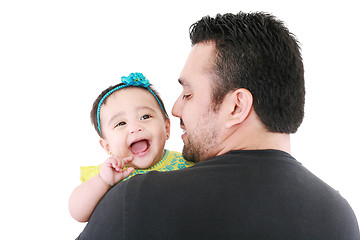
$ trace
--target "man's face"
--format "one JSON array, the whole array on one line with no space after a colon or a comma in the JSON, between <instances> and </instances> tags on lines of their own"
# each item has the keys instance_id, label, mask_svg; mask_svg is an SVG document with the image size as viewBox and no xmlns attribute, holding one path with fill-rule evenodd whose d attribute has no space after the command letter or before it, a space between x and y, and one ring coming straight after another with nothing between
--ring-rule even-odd
<instances>
[{"instance_id":1,"label":"man's face","mask_svg":"<svg viewBox=\"0 0 360 240\"><path fill-rule=\"evenodd\" d=\"M184 132L182 139L184 143L183 154L187 160L196 162L208 160L217 154L219 142L219 118L218 114L212 111L211 97L213 76L209 70L212 66L214 45L210 44L198 44L194 45L187 60L179 78L179 83L183 86L183 91L174 104L172 111L173 116L180 118L180 124Z\"/></svg>"}]
</instances>

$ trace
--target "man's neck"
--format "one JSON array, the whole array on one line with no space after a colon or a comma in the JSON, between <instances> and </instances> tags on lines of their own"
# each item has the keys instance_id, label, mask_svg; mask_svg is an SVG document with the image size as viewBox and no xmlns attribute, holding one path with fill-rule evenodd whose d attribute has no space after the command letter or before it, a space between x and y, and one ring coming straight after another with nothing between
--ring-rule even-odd
<instances>
[{"instance_id":1,"label":"man's neck","mask_svg":"<svg viewBox=\"0 0 360 240\"><path fill-rule=\"evenodd\" d=\"M228 138L228 144L224 144L222 149L218 153L217 155L221 155L226 153L232 150L260 150L269 149L280 150L288 153L291 154L290 137L290 135L288 134L273 133L269 133L262 136L256 135L248 138L252 138L252 141L248 139L248 141L244 142L238 142L235 145L236 141L231 141L232 137Z\"/></svg>"},{"instance_id":2,"label":"man's neck","mask_svg":"<svg viewBox=\"0 0 360 240\"><path fill-rule=\"evenodd\" d=\"M244 123L236 128L231 130L224 134L225 138L223 140L218 152L216 155L221 155L232 150L258 150L271 149L280 150L291 154L290 138L290 134L275 133L269 131L258 121L253 121Z\"/></svg>"}]
</instances>

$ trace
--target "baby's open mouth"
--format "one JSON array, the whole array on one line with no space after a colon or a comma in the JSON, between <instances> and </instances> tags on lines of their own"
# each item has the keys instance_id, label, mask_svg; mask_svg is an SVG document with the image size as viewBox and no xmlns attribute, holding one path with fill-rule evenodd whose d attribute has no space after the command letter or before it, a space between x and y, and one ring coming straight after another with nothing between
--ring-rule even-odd
<instances>
[{"instance_id":1,"label":"baby's open mouth","mask_svg":"<svg viewBox=\"0 0 360 240\"><path fill-rule=\"evenodd\" d=\"M136 155L144 152L147 151L150 145L149 141L145 139L144 139L134 142L130 145L130 149L133 154Z\"/></svg>"}]
</instances>

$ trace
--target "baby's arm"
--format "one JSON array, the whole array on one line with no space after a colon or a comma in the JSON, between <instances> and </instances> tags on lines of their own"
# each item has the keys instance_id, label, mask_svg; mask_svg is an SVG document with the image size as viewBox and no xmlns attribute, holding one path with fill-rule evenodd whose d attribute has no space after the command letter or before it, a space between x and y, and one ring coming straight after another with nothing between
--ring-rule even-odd
<instances>
[{"instance_id":1,"label":"baby's arm","mask_svg":"<svg viewBox=\"0 0 360 240\"><path fill-rule=\"evenodd\" d=\"M130 175L134 168L130 167L123 171L125 164L133 160L133 157L129 157L121 160L113 157L109 157L101 166L100 173L82 184L75 188L70 197L69 202L69 210L72 217L76 220L80 222L87 222L96 206L101 199L111 187L123 179Z\"/></svg>"}]
</instances>

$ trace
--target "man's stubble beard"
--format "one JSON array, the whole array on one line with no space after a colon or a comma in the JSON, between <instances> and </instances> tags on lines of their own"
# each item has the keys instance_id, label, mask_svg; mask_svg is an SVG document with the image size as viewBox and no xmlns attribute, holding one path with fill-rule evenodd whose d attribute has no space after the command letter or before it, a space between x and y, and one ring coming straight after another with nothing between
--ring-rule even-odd
<instances>
[{"instance_id":1,"label":"man's stubble beard","mask_svg":"<svg viewBox=\"0 0 360 240\"><path fill-rule=\"evenodd\" d=\"M219 144L218 132L214 130L217 128L215 122L207 122L203 120L198 124L196 128L196 132L189 132L185 141L182 153L184 158L189 161L195 162L200 162L205 161L215 156L214 149L216 149ZM210 119L211 113L210 113L202 119Z\"/></svg>"}]
</instances>

